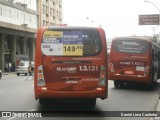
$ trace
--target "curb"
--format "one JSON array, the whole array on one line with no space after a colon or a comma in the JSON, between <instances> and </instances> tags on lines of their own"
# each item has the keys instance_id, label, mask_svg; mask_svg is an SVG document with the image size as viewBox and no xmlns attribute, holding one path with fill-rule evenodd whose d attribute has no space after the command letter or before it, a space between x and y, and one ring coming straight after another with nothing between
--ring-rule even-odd
<instances>
[{"instance_id":1,"label":"curb","mask_svg":"<svg viewBox=\"0 0 160 120\"><path fill-rule=\"evenodd\" d=\"M160 102L159 98L160 100L160 95L156 95L158 98L157 108L156 111L160 111ZM155 117L151 120L160 120L160 116L156 117Z\"/></svg>"},{"instance_id":2,"label":"curb","mask_svg":"<svg viewBox=\"0 0 160 120\"><path fill-rule=\"evenodd\" d=\"M16 74L16 72L9 72L5 73L1 73L4 75L12 74Z\"/></svg>"}]
</instances>

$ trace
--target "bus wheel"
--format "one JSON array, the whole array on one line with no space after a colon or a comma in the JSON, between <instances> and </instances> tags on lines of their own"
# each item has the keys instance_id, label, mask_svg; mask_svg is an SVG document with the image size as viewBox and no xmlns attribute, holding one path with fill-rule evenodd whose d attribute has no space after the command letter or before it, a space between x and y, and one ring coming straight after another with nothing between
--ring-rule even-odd
<instances>
[{"instance_id":1,"label":"bus wheel","mask_svg":"<svg viewBox=\"0 0 160 120\"><path fill-rule=\"evenodd\" d=\"M0 81L2 77L2 76L1 72L0 75Z\"/></svg>"},{"instance_id":2,"label":"bus wheel","mask_svg":"<svg viewBox=\"0 0 160 120\"><path fill-rule=\"evenodd\" d=\"M43 98L39 98L39 104L42 105L46 105L47 103L47 99Z\"/></svg>"},{"instance_id":3,"label":"bus wheel","mask_svg":"<svg viewBox=\"0 0 160 120\"><path fill-rule=\"evenodd\" d=\"M156 87L157 83L157 81L153 82L153 81L149 84L147 84L147 88L150 90L151 90L155 89L153 88Z\"/></svg>"},{"instance_id":4,"label":"bus wheel","mask_svg":"<svg viewBox=\"0 0 160 120\"><path fill-rule=\"evenodd\" d=\"M154 75L152 71L151 76L151 83L147 85L148 87L148 89L152 90L156 85L157 80L155 83L154 79Z\"/></svg>"},{"instance_id":5,"label":"bus wheel","mask_svg":"<svg viewBox=\"0 0 160 120\"><path fill-rule=\"evenodd\" d=\"M18 76L21 74L17 73L17 77Z\"/></svg>"},{"instance_id":6,"label":"bus wheel","mask_svg":"<svg viewBox=\"0 0 160 120\"><path fill-rule=\"evenodd\" d=\"M87 106L91 108L95 108L96 104L96 98L92 98L90 99L86 99L85 102Z\"/></svg>"},{"instance_id":7,"label":"bus wheel","mask_svg":"<svg viewBox=\"0 0 160 120\"><path fill-rule=\"evenodd\" d=\"M154 86L158 85L157 84L157 79L154 83Z\"/></svg>"},{"instance_id":8,"label":"bus wheel","mask_svg":"<svg viewBox=\"0 0 160 120\"><path fill-rule=\"evenodd\" d=\"M152 82L151 84L147 84L147 89L152 90L153 90L154 86L154 84Z\"/></svg>"},{"instance_id":9,"label":"bus wheel","mask_svg":"<svg viewBox=\"0 0 160 120\"><path fill-rule=\"evenodd\" d=\"M114 81L114 86L117 88L124 88L125 85L124 82L120 81Z\"/></svg>"}]
</instances>

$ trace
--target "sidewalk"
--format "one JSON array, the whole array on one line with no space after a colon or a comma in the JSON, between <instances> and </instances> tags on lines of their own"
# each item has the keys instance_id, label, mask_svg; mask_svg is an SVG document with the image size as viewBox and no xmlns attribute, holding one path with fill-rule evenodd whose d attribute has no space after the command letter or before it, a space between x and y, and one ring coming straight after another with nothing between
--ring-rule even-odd
<instances>
[{"instance_id":1,"label":"sidewalk","mask_svg":"<svg viewBox=\"0 0 160 120\"><path fill-rule=\"evenodd\" d=\"M12 74L16 74L16 72L5 72L1 74L5 75Z\"/></svg>"},{"instance_id":2,"label":"sidewalk","mask_svg":"<svg viewBox=\"0 0 160 120\"><path fill-rule=\"evenodd\" d=\"M159 112L160 112L160 100L158 100L158 103L156 111ZM160 120L160 116L156 117L155 117L151 120ZM159 99L160 99L160 95L157 95ZM159 113L158 112L158 114L159 114Z\"/></svg>"},{"instance_id":3,"label":"sidewalk","mask_svg":"<svg viewBox=\"0 0 160 120\"><path fill-rule=\"evenodd\" d=\"M158 113L159 116L160 112L160 94L157 94L157 97L158 101L156 110ZM151 120L160 120L160 116L156 117L155 117ZM160 79L158 79L158 83L159 81Z\"/></svg>"}]
</instances>

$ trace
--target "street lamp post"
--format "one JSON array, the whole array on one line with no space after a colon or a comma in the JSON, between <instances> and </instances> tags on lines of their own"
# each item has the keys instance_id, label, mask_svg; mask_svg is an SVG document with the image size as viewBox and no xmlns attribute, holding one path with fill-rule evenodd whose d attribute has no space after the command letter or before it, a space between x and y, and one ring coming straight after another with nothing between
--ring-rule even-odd
<instances>
[{"instance_id":1,"label":"street lamp post","mask_svg":"<svg viewBox=\"0 0 160 120\"><path fill-rule=\"evenodd\" d=\"M160 10L155 3L145 0L144 2L150 3L151 4L155 6L160 13Z\"/></svg>"},{"instance_id":2,"label":"street lamp post","mask_svg":"<svg viewBox=\"0 0 160 120\"><path fill-rule=\"evenodd\" d=\"M159 12L160 12L160 10L155 3L145 0L143 1L151 4L154 5ZM159 43L157 39L159 36L159 35L154 33L153 37L154 35L153 39L157 40L156 41L156 43L160 44ZM155 27L153 27L153 32L155 32ZM160 25L160 20L159 23ZM159 16L160 16L160 15L159 14ZM155 37L157 38L154 38Z\"/></svg>"}]
</instances>

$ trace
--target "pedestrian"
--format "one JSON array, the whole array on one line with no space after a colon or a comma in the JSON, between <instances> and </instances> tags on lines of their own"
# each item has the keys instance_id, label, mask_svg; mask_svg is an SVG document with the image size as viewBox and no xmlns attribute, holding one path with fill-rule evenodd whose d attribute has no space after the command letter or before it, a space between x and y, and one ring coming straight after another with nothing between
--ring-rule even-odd
<instances>
[{"instance_id":1,"label":"pedestrian","mask_svg":"<svg viewBox=\"0 0 160 120\"><path fill-rule=\"evenodd\" d=\"M15 72L15 62L13 62L12 67L12 71Z\"/></svg>"},{"instance_id":2,"label":"pedestrian","mask_svg":"<svg viewBox=\"0 0 160 120\"><path fill-rule=\"evenodd\" d=\"M5 67L5 71L6 75L8 71L9 73L8 69L9 71L9 65L10 64L6 63Z\"/></svg>"},{"instance_id":3,"label":"pedestrian","mask_svg":"<svg viewBox=\"0 0 160 120\"><path fill-rule=\"evenodd\" d=\"M31 73L33 79L34 76L34 66L32 64L31 69Z\"/></svg>"},{"instance_id":4,"label":"pedestrian","mask_svg":"<svg viewBox=\"0 0 160 120\"><path fill-rule=\"evenodd\" d=\"M33 79L33 73L34 69L31 63L29 63L28 69L28 73L26 81L27 79L28 81L29 76L32 76Z\"/></svg>"}]
</instances>

